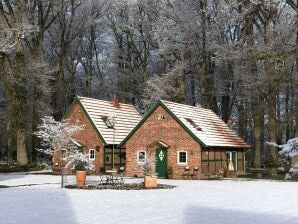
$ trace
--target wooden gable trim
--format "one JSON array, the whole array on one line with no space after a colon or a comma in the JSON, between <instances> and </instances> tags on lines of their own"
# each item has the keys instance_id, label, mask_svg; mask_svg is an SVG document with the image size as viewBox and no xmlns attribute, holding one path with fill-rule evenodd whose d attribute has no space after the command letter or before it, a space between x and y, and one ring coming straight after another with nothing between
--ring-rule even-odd
<instances>
[{"instance_id":1,"label":"wooden gable trim","mask_svg":"<svg viewBox=\"0 0 298 224\"><path fill-rule=\"evenodd\" d=\"M170 146L166 143L160 140L155 140L157 141L154 141L146 146L148 147L152 147L153 146L158 145L162 148L168 149L172 146Z\"/></svg>"},{"instance_id":2,"label":"wooden gable trim","mask_svg":"<svg viewBox=\"0 0 298 224\"><path fill-rule=\"evenodd\" d=\"M176 121L190 136L202 146L205 148L209 147L203 143L197 136L195 136L193 132L186 126L184 124L166 105L160 100L158 100L158 101L147 113L136 126L127 136L118 146L121 147L125 144L128 140L139 128L147 119L158 107L159 106L160 106Z\"/></svg>"},{"instance_id":3,"label":"wooden gable trim","mask_svg":"<svg viewBox=\"0 0 298 224\"><path fill-rule=\"evenodd\" d=\"M77 95L71 104L68 108L66 112L63 117L63 120L65 120L71 111L75 104L79 104L79 105L82 109L84 113L84 114L87 118L96 132L100 139L103 143L104 145L108 145L107 144L105 140L95 125L93 121L86 110L78 97L77 98Z\"/></svg>"}]
</instances>

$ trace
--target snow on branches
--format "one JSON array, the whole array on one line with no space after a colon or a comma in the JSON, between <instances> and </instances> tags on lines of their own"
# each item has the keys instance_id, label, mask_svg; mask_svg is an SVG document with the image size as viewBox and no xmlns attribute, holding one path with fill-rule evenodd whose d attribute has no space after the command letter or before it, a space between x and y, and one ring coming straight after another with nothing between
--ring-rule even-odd
<instances>
[{"instance_id":1,"label":"snow on branches","mask_svg":"<svg viewBox=\"0 0 298 224\"><path fill-rule=\"evenodd\" d=\"M84 155L78 150L73 150L72 154L68 157L69 160L65 167L68 168L66 167L72 166L72 169L77 170L81 170L92 169L92 167L89 160L89 154Z\"/></svg>"},{"instance_id":2,"label":"snow on branches","mask_svg":"<svg viewBox=\"0 0 298 224\"><path fill-rule=\"evenodd\" d=\"M276 146L282 149L279 153L282 155L289 156L291 158L296 157L294 156L298 156L298 137L291 139L286 143L287 144L281 145Z\"/></svg>"},{"instance_id":3,"label":"snow on branches","mask_svg":"<svg viewBox=\"0 0 298 224\"><path fill-rule=\"evenodd\" d=\"M281 149L281 151L279 151L279 154L283 156L287 156L291 158L298 156L298 137L291 139L285 144L281 145L279 145L275 143L267 142L266 144L277 147Z\"/></svg>"},{"instance_id":4,"label":"snow on branches","mask_svg":"<svg viewBox=\"0 0 298 224\"><path fill-rule=\"evenodd\" d=\"M146 176L150 176L157 175L156 170L156 158L152 159L151 159L146 156L145 158L145 162L144 163L140 165L143 171L145 177Z\"/></svg>"},{"instance_id":5,"label":"snow on branches","mask_svg":"<svg viewBox=\"0 0 298 224\"><path fill-rule=\"evenodd\" d=\"M288 143L282 145L278 145L274 143L268 143L266 144L272 145L281 149L279 152L280 155L285 157L292 158L292 165L287 174L285 178L286 179L290 179L293 174L298 174L298 160L293 160L294 157L298 157L298 137L291 139L286 142Z\"/></svg>"},{"instance_id":6,"label":"snow on branches","mask_svg":"<svg viewBox=\"0 0 298 224\"><path fill-rule=\"evenodd\" d=\"M55 150L60 147L66 145L71 141L75 141L72 137L75 133L81 130L83 130L83 126L81 126L75 125L70 123L66 120L62 122L56 121L55 120L52 116L46 116L40 120L42 120L42 123L37 127L37 131L34 133L37 137L41 139L41 147L43 148L37 149L37 150L44 153L49 155L53 155L54 151Z\"/></svg>"}]
</instances>

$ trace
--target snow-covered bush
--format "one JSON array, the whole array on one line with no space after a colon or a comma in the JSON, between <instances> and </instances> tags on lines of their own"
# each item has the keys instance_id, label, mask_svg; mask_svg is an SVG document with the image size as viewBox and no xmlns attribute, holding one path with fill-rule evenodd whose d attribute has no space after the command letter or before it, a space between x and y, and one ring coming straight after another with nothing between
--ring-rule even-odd
<instances>
[{"instance_id":1,"label":"snow-covered bush","mask_svg":"<svg viewBox=\"0 0 298 224\"><path fill-rule=\"evenodd\" d=\"M89 161L89 154L83 155L83 153L78 150L73 150L73 153L67 158L69 159L67 165L66 163L66 168L70 166L72 166L72 170L73 169L76 171L83 171L89 169L87 168L91 168Z\"/></svg>"},{"instance_id":2,"label":"snow-covered bush","mask_svg":"<svg viewBox=\"0 0 298 224\"><path fill-rule=\"evenodd\" d=\"M281 151L279 151L279 153L282 157L291 158L292 160L292 162L291 167L286 175L285 179L291 179L292 175L298 174L298 161L297 159L295 163L293 157L298 157L298 137L291 139L286 142L288 143L282 145L278 145L274 143L268 143L275 146L281 149Z\"/></svg>"},{"instance_id":3,"label":"snow-covered bush","mask_svg":"<svg viewBox=\"0 0 298 224\"><path fill-rule=\"evenodd\" d=\"M293 175L298 174L298 163L295 163L289 170L285 177L285 180L291 179Z\"/></svg>"},{"instance_id":4,"label":"snow-covered bush","mask_svg":"<svg viewBox=\"0 0 298 224\"><path fill-rule=\"evenodd\" d=\"M48 170L50 170L52 168L50 164L45 160L41 160L37 162L37 167L41 169Z\"/></svg>"},{"instance_id":5,"label":"snow-covered bush","mask_svg":"<svg viewBox=\"0 0 298 224\"><path fill-rule=\"evenodd\" d=\"M298 156L298 137L291 139L285 144L283 145L278 145L276 146L282 149L279 153L282 155L289 156L291 158L296 157L294 156Z\"/></svg>"},{"instance_id":6,"label":"snow-covered bush","mask_svg":"<svg viewBox=\"0 0 298 224\"><path fill-rule=\"evenodd\" d=\"M156 159L151 159L147 157L145 158L145 162L141 164L141 167L143 171L144 176L155 176L156 174L156 169L155 171L156 165Z\"/></svg>"},{"instance_id":7,"label":"snow-covered bush","mask_svg":"<svg viewBox=\"0 0 298 224\"><path fill-rule=\"evenodd\" d=\"M41 152L49 155L53 155L55 150L59 150L63 146L67 145L70 142L75 140L72 137L75 133L81 130L83 130L83 126L75 125L71 123L66 120L63 122L55 121L55 119L51 116L46 116L40 120L42 120L42 123L37 127L37 131L34 133L37 137L41 139L41 148L37 149L37 150Z\"/></svg>"}]
</instances>

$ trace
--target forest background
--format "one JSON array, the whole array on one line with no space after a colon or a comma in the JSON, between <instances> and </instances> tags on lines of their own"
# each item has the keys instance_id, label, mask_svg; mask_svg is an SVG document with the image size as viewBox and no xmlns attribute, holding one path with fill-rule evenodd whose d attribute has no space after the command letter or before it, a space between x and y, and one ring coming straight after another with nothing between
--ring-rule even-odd
<instances>
[{"instance_id":1,"label":"forest background","mask_svg":"<svg viewBox=\"0 0 298 224\"><path fill-rule=\"evenodd\" d=\"M115 95L124 103L131 103L142 113L146 112L158 98L211 109L254 148L249 153L249 162L253 167L276 166L278 162L277 148L266 142L281 144L297 136L298 80L298 0L95 0L0 0L0 159L7 159L9 166L18 158L18 153L25 153L29 162L37 162L41 157L36 150L41 142L34 134L43 116L53 115L56 120L61 120L65 111L76 95L109 100Z\"/></svg>"}]
</instances>

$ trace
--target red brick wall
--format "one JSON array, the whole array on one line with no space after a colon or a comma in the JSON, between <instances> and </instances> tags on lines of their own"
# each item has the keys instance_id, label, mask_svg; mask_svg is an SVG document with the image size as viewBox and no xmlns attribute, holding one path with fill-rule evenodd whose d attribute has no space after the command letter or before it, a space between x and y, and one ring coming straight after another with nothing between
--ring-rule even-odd
<instances>
[{"instance_id":1,"label":"red brick wall","mask_svg":"<svg viewBox=\"0 0 298 224\"><path fill-rule=\"evenodd\" d=\"M152 142L160 140L170 146L167 151L168 161L166 165L172 169L172 178L183 178L184 169L186 165L181 165L177 164L177 154L179 150L183 150L187 151L188 159L187 164L192 170L195 166L199 168L198 176L200 179L201 167L201 158L200 145L168 114L160 105L147 119L142 125L131 137L126 144L126 175L131 176L135 175L142 176L142 171L137 162L137 150L146 150L149 157L154 158L157 146L155 145L148 147ZM158 115L163 115L165 119L158 120Z\"/></svg>"},{"instance_id":2,"label":"red brick wall","mask_svg":"<svg viewBox=\"0 0 298 224\"><path fill-rule=\"evenodd\" d=\"M96 149L96 145L100 147L99 152L95 151L96 155L95 162L95 171L97 174L100 170L100 167L103 167L103 157L104 153L103 144L97 133L92 125L89 121L83 110L77 102L72 108L68 115L66 119L75 124L82 125L84 125L84 129L76 133L73 137L75 139L85 146L83 149L85 153L89 153L89 149L95 149Z\"/></svg>"}]
</instances>

